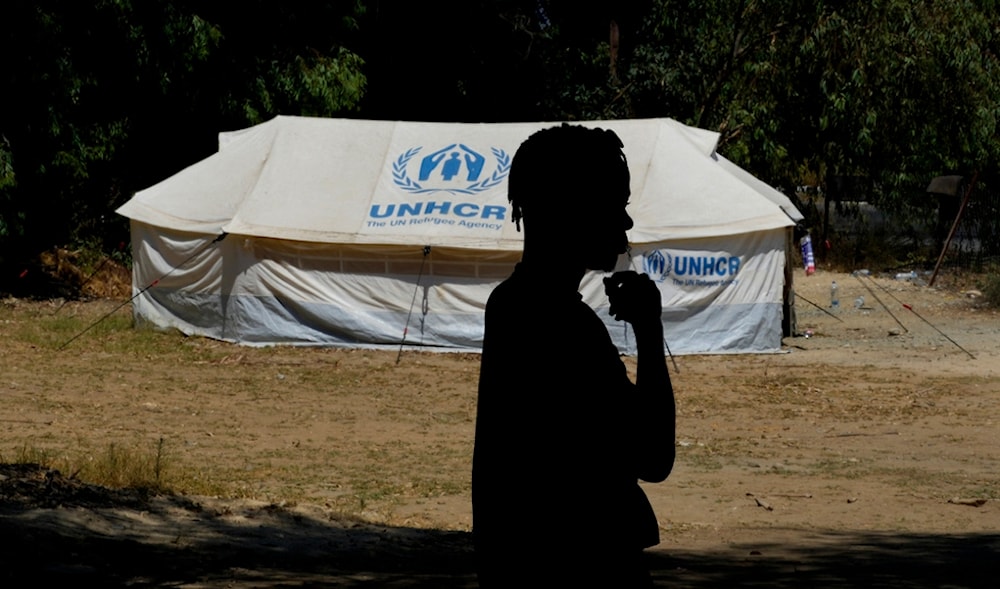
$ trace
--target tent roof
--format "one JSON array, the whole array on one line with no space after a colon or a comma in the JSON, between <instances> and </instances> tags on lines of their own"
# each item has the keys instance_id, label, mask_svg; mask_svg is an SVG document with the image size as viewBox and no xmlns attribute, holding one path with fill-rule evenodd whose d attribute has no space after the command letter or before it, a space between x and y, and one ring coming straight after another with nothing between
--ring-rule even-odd
<instances>
[{"instance_id":1,"label":"tent roof","mask_svg":"<svg viewBox=\"0 0 1000 589\"><path fill-rule=\"evenodd\" d=\"M473 124L404 122L280 116L245 130L221 134L219 152L138 193L117 211L134 220L182 231L236 234L303 241L366 244L414 244L500 250L520 250L522 238L507 215L506 178L512 156L522 141L535 131L558 123ZM581 122L615 130L623 140L632 175L629 211L636 224L629 236L633 244L754 232L790 226L798 213L783 195L714 152L718 134L686 126L669 118ZM558 174L581 174L586 170L554 170Z\"/></svg>"}]
</instances>

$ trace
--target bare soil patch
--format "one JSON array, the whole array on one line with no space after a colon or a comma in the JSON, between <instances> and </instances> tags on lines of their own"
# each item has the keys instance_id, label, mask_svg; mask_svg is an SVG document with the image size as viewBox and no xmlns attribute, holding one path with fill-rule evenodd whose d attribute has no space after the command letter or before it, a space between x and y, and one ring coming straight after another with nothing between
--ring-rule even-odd
<instances>
[{"instance_id":1,"label":"bare soil patch","mask_svg":"<svg viewBox=\"0 0 1000 589\"><path fill-rule=\"evenodd\" d=\"M40 582L142 587L473 587L469 481L478 372L476 355L282 348L247 348L174 334L138 332L128 327L128 307L115 300L62 303L0 302L0 463L32 454L77 465L98 459L111 446L149 453L162 449L165 477L174 495L114 491L86 485L68 472L11 464L0 470L0 584L6 587L36 586ZM787 338L779 355L679 356L673 376L678 402L678 462L668 482L644 486L660 520L662 543L648 552L658 587L993 587L1000 568L1000 458L997 454L1000 409L1000 317L955 287L931 288L882 277L871 284L850 275L823 273L797 278L799 331L811 336ZM830 281L840 284L841 309L828 309ZM68 339L109 312L110 318L60 350ZM552 481L553 493L571 493L581 481ZM550 533L544 522L524 522L524 534Z\"/></svg>"}]
</instances>

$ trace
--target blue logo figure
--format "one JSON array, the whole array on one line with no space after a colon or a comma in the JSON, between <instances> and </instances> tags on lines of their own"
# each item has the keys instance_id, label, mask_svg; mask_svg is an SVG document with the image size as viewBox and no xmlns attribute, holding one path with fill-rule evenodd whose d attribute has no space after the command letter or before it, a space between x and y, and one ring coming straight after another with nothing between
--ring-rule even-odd
<instances>
[{"instance_id":1,"label":"blue logo figure","mask_svg":"<svg viewBox=\"0 0 1000 589\"><path fill-rule=\"evenodd\" d=\"M464 144L450 144L425 156L419 160L419 169L416 182L410 178L407 172L408 163L421 151L422 147L412 148L401 155L393 164L393 181L398 187L415 194L427 194L437 192L446 192L454 194L474 194L496 186L506 178L511 162L510 156L501 149L491 147L491 152L497 161L497 165L492 174L480 181L488 158ZM462 171L463 163L465 169L464 180L465 184L459 184L463 178Z\"/></svg>"},{"instance_id":2,"label":"blue logo figure","mask_svg":"<svg viewBox=\"0 0 1000 589\"><path fill-rule=\"evenodd\" d=\"M672 259L670 255L662 250L655 250L644 256L643 263L644 272L650 276L656 282L663 282L667 275L671 273Z\"/></svg>"},{"instance_id":3,"label":"blue logo figure","mask_svg":"<svg viewBox=\"0 0 1000 589\"><path fill-rule=\"evenodd\" d=\"M461 166L461 161L459 160L457 152L452 152L450 158L445 163L442 168L442 176L445 181L450 181L458 173Z\"/></svg>"},{"instance_id":4,"label":"blue logo figure","mask_svg":"<svg viewBox=\"0 0 1000 589\"><path fill-rule=\"evenodd\" d=\"M463 144L458 144L459 148L465 152L464 157L467 171L466 182L477 182L486 160L482 155ZM431 174L449 151L456 147L455 143L424 157L421 161L418 179L421 183L429 180ZM441 176L446 181L450 181L459 173L462 162L457 151L452 151L442 167Z\"/></svg>"}]
</instances>

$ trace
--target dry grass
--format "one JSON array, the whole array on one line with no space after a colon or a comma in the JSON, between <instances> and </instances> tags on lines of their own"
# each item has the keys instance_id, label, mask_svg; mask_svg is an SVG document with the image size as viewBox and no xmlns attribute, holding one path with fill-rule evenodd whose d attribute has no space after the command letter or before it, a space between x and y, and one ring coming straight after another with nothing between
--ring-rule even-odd
<instances>
[{"instance_id":1,"label":"dry grass","mask_svg":"<svg viewBox=\"0 0 1000 589\"><path fill-rule=\"evenodd\" d=\"M101 453L72 453L67 451L59 452L32 446L21 446L10 457L0 454L0 462L14 464L36 464L56 470L73 479L110 488L121 489L133 489L164 493L173 492L173 484L170 477L169 459L165 454L164 440L160 439L153 449L122 447L112 443Z\"/></svg>"},{"instance_id":2,"label":"dry grass","mask_svg":"<svg viewBox=\"0 0 1000 589\"><path fill-rule=\"evenodd\" d=\"M115 310L121 300L82 303L0 301L0 388L5 408L0 420L0 460L45 463L92 483L163 488L178 493L317 505L378 522L456 529L469 527L470 482L478 372L478 356L406 352L396 364L396 350L372 351L282 347L249 348L167 332L133 329L128 306ZM993 395L1000 377L988 370L998 321L963 306L965 299L911 289L905 300L934 295L918 308L985 359L973 362L934 333L911 322L914 333L887 338L892 321L875 310L844 325L815 310L800 309L800 321L817 332L811 340L796 338L791 355L682 357L674 380L678 398L678 465L671 479L648 490L657 512L681 519L715 518L714 505L742 506L742 494L727 500L733 487L820 492L829 486L890 498L896 493L997 496L1000 484L980 454L999 409ZM887 501L862 504L874 519L898 507ZM550 482L567 493L587 479ZM822 275L816 289L830 282Z\"/></svg>"}]
</instances>

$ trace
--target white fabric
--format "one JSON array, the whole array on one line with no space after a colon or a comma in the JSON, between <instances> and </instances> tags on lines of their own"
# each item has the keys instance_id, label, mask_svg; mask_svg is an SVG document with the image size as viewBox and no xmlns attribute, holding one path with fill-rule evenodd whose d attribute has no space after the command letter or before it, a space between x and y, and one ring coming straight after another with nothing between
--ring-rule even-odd
<instances>
[{"instance_id":1,"label":"white fabric","mask_svg":"<svg viewBox=\"0 0 1000 589\"><path fill-rule=\"evenodd\" d=\"M171 231L133 221L134 284L155 285L133 301L137 320L187 333L251 345L288 344L363 347L427 346L460 350L478 350L482 344L483 306L492 289L510 273L518 257L509 253L482 257L470 252L433 250L425 257L422 248L336 246L232 236L213 245L211 237ZM780 344L781 296L784 237L779 231L729 238L677 241L633 251L620 267L646 272L657 282L663 295L666 347L675 354L773 351ZM600 273L588 273L580 287L586 301L605 320L614 341L624 353L635 353L635 342L627 326L610 317Z\"/></svg>"},{"instance_id":2,"label":"white fabric","mask_svg":"<svg viewBox=\"0 0 1000 589\"><path fill-rule=\"evenodd\" d=\"M324 243L414 244L497 250L521 250L521 236L508 221L505 176L509 160L526 136L553 123L452 124L280 117L220 140L222 151L137 194L117 211L132 219L176 230L235 234ZM581 122L616 130L623 140L632 173L631 214L636 223L631 235L632 243L738 234L789 226L788 218L759 192L731 174L719 173L719 162L712 158L717 134L685 126L670 119ZM460 175L447 182L438 176L419 182L420 159L449 144L460 157L464 145L487 158L478 183L462 181ZM553 170L557 174L586 174L587 170ZM496 178L492 186L468 188ZM406 184L419 184L424 192Z\"/></svg>"},{"instance_id":3,"label":"white fabric","mask_svg":"<svg viewBox=\"0 0 1000 589\"><path fill-rule=\"evenodd\" d=\"M645 272L658 284L662 297L665 346L672 354L682 354L774 351L780 347L785 236L780 230L719 238L673 241L647 245L631 252L628 267L639 272ZM616 345L626 353L634 354L636 350L633 335L626 325L616 321L608 314L608 304L599 275L589 274L584 284L585 299L605 321Z\"/></svg>"},{"instance_id":4,"label":"white fabric","mask_svg":"<svg viewBox=\"0 0 1000 589\"><path fill-rule=\"evenodd\" d=\"M749 186L778 206L793 222L798 223L804 220L804 216L793 204L789 197L762 181L722 156L716 153L713 157L718 161L721 167L745 184Z\"/></svg>"},{"instance_id":5,"label":"white fabric","mask_svg":"<svg viewBox=\"0 0 1000 589\"><path fill-rule=\"evenodd\" d=\"M256 127L219 135L220 152L135 195L118 212L132 219L135 293L134 312L138 321L235 342L260 345L277 343L378 347L406 344L473 351L482 345L482 310L491 289L509 273L519 256L522 241L507 213L506 176L514 151L529 134L554 123L467 125L279 117ZM614 129L622 138L632 174L632 266L658 277L664 297L666 339L671 353L707 353L776 350L779 346L785 233L798 212L781 194L713 152L719 135L668 119L588 122L583 124ZM591 275L583 282L584 299L606 317L606 303L599 275ZM623 352L635 351L626 329L609 318L609 328ZM688 257L714 259L710 274L702 262L692 275ZM587 170L553 170L557 174L583 174ZM559 264L560 252L552 252L552 264Z\"/></svg>"}]
</instances>

